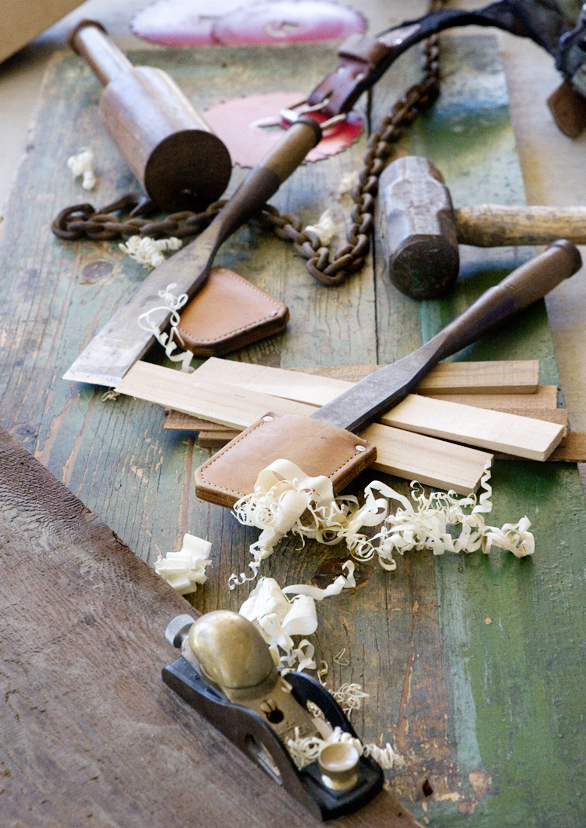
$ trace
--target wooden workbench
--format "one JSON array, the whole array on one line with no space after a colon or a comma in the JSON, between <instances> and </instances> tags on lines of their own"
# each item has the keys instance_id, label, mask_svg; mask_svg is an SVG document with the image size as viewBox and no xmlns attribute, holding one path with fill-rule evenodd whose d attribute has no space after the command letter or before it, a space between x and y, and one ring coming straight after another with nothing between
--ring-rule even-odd
<instances>
[{"instance_id":1,"label":"wooden workbench","mask_svg":"<svg viewBox=\"0 0 586 828\"><path fill-rule=\"evenodd\" d=\"M393 792L419 816L439 826L479 825L483 828L584 824L584 724L583 644L585 636L583 558L586 512L576 466L503 461L494 467L494 525L530 516L538 547L530 561L503 554L437 558L425 552L405 556L395 573L365 567L357 590L320 605L316 652L330 665L332 682L359 681L371 696L353 723L366 740L390 738L407 763L390 777ZM132 177L103 133L97 114L98 84L78 57L56 54L47 76L25 158L6 215L0 255L4 289L2 313L3 369L1 377L0 424L92 510L146 563L180 546L185 531L211 539L214 569L193 602L199 610L240 607L248 588L228 591L228 575L245 570L256 531L241 528L227 511L195 500L191 472L209 455L192 439L163 432L163 411L132 399L102 402L102 389L62 382L61 375L143 277L141 266L123 258L115 243L63 243L51 237L47 222L65 205L87 198L64 173L67 155L90 143L99 161L101 186L94 200L102 205L132 185ZM450 300L418 304L396 292L385 279L378 245L368 266L344 286L330 291L314 283L286 244L246 227L222 251L218 259L290 305L292 319L286 333L241 352L237 358L281 366L365 364L391 362L425 341L479 294L530 255L528 250L466 252L460 284ZM494 37L445 37L443 94L435 108L415 124L402 150L427 155L442 169L457 205L486 201L519 204L524 197L498 49ZM133 63L152 63L168 70L201 108L229 96L281 89L308 89L333 65L330 49L314 46L186 51L162 50L131 54ZM298 170L273 201L313 222L328 205L341 218L348 206L336 193L341 175L359 167L363 143L342 155ZM558 377L546 315L541 302L503 331L468 349L466 359L541 358L543 383L557 383ZM289 540L262 569L283 583L299 582L331 570L338 551ZM374 98L374 122L417 73L416 56L406 56L378 88ZM251 825L278 824L274 814L286 814L286 799L275 793L275 805L263 804ZM160 792L160 824L189 824L196 816L164 813L169 789ZM40 597L24 589L18 613L6 611L8 631ZM209 749L210 762L224 768L234 758L221 739ZM97 763L108 758L108 738L88 749ZM151 812L139 807L132 824L151 825ZM187 785L209 781L194 762ZM104 814L104 824L131 824L113 810ZM179 706L164 703L162 715L170 726ZM344 646L349 666L334 665L333 657ZM26 760L37 775L45 771L32 752ZM159 670L163 654L158 644L152 651ZM35 706L18 711L25 725ZM16 810L14 818L28 825L26 812ZM165 763L169 758L155 752L149 761ZM221 803L221 785L209 793ZM90 776L83 783L91 799ZM216 821L228 823L228 809ZM119 614L114 600L107 611Z\"/></svg>"}]
</instances>

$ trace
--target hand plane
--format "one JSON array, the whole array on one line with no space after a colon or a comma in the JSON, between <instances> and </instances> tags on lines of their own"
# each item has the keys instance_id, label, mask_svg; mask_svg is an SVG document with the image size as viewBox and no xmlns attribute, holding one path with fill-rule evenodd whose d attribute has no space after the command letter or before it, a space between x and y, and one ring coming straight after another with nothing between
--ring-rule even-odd
<instances>
[{"instance_id":1,"label":"hand plane","mask_svg":"<svg viewBox=\"0 0 586 828\"><path fill-rule=\"evenodd\" d=\"M356 733L340 706L321 684L307 674L291 671L284 678L276 667L268 647L257 628L247 619L237 613L221 610L204 614L196 621L189 615L177 616L167 627L166 638L183 653L180 658L162 670L163 681L228 738L243 752L317 817L325 821L349 814L364 806L381 791L384 781L383 771L373 758L362 756L352 743L334 742L323 747L317 759L301 769L297 768L286 746L289 738L318 736L323 739L337 727L357 739ZM326 719L313 717L306 707L310 701L317 707Z\"/></svg>"}]
</instances>

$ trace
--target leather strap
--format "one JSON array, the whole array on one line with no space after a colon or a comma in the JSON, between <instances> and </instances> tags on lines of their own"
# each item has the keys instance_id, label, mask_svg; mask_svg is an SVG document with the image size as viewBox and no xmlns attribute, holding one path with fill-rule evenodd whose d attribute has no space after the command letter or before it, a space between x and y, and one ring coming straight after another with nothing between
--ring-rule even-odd
<instances>
[{"instance_id":1,"label":"leather strap","mask_svg":"<svg viewBox=\"0 0 586 828\"><path fill-rule=\"evenodd\" d=\"M473 25L496 27L533 40L552 54L556 55L559 38L570 26L560 13L552 9L538 8L527 0L502 0L476 12L443 9L429 14L417 20L407 21L373 38L357 34L351 35L338 49L339 62L336 68L318 84L308 97L308 105L324 104L322 112L330 117L350 111L362 93L372 87L397 58L414 44L446 28Z\"/></svg>"}]
</instances>

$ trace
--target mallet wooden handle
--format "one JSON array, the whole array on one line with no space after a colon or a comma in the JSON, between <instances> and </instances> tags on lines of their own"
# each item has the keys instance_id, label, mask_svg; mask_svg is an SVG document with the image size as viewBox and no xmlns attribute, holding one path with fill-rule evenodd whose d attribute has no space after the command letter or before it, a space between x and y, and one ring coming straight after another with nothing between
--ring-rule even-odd
<instances>
[{"instance_id":1,"label":"mallet wooden handle","mask_svg":"<svg viewBox=\"0 0 586 828\"><path fill-rule=\"evenodd\" d=\"M516 245L548 244L563 237L575 244L586 244L586 208L581 207L517 206L505 206L489 204L483 204L474 206L454 209L458 243L481 247Z\"/></svg>"},{"instance_id":2,"label":"mallet wooden handle","mask_svg":"<svg viewBox=\"0 0 586 828\"><path fill-rule=\"evenodd\" d=\"M105 86L123 73L132 71L133 66L126 57L108 36L106 30L99 22L86 19L76 25L67 36L71 46L88 64L102 85Z\"/></svg>"}]
</instances>

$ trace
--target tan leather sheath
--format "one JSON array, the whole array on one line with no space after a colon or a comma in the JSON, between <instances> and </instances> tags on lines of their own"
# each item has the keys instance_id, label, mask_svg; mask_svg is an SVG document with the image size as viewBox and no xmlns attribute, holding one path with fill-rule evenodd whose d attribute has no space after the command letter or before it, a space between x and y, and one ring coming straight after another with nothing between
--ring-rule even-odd
<instances>
[{"instance_id":1,"label":"tan leather sheath","mask_svg":"<svg viewBox=\"0 0 586 828\"><path fill-rule=\"evenodd\" d=\"M372 464L376 458L376 448L349 431L307 417L296 415L282 415L270 412L225 446L195 471L196 495L201 499L231 508L240 497L253 492L258 474L276 460L286 459L294 463L310 476L327 475L331 480L336 494L363 470Z\"/></svg>"},{"instance_id":2,"label":"tan leather sheath","mask_svg":"<svg viewBox=\"0 0 586 828\"><path fill-rule=\"evenodd\" d=\"M289 318L289 309L282 303L229 269L222 267L216 267L211 270L205 285L182 311L178 330L187 347L198 357L219 356L250 344L258 340L282 331L285 327Z\"/></svg>"}]
</instances>

